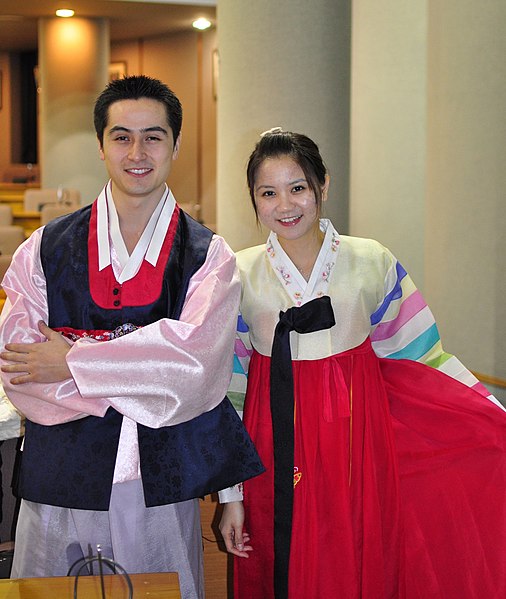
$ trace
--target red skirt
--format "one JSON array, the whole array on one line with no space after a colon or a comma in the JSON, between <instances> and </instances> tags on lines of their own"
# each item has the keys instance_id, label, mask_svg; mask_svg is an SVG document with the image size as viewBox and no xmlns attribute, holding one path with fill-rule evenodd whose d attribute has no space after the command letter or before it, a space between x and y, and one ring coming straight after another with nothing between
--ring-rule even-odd
<instances>
[{"instance_id":1,"label":"red skirt","mask_svg":"<svg viewBox=\"0 0 506 599\"><path fill-rule=\"evenodd\" d=\"M294 498L290 557L289 599L504 599L506 595L506 414L483 396L432 368L407 360L377 359L368 340L359 347L322 360L293 362L295 405ZM245 530L250 534L253 549L248 559L235 558L235 599L273 599L273 457L269 389L270 358L254 353L250 365L244 420L267 472L244 483Z\"/></svg>"}]
</instances>

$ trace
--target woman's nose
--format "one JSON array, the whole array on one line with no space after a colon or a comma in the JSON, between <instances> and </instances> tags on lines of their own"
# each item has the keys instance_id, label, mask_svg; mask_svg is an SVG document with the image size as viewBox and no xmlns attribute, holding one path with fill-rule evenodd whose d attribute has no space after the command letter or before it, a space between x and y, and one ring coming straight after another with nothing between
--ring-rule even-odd
<instances>
[{"instance_id":1,"label":"woman's nose","mask_svg":"<svg viewBox=\"0 0 506 599\"><path fill-rule=\"evenodd\" d=\"M292 204L291 199L289 195L284 193L282 193L278 195L278 209L282 211L287 211L291 209L292 208Z\"/></svg>"}]
</instances>

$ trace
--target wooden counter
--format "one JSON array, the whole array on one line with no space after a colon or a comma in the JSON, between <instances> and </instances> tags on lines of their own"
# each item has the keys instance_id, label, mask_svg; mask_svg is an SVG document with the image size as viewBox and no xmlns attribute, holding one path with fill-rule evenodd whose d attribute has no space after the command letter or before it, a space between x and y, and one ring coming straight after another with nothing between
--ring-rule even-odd
<instances>
[{"instance_id":1,"label":"wooden counter","mask_svg":"<svg viewBox=\"0 0 506 599\"><path fill-rule=\"evenodd\" d=\"M24 205L24 193L26 189L39 189L41 184L25 183L12 183L0 182L0 202L8 204L15 210L18 209L23 211Z\"/></svg>"},{"instance_id":2,"label":"wooden counter","mask_svg":"<svg viewBox=\"0 0 506 599\"><path fill-rule=\"evenodd\" d=\"M23 227L25 234L26 238L36 229L40 227L41 217L41 213L38 211L26 211L22 208L13 208L13 225L17 225Z\"/></svg>"},{"instance_id":3,"label":"wooden counter","mask_svg":"<svg viewBox=\"0 0 506 599\"><path fill-rule=\"evenodd\" d=\"M36 578L16 579L0 579L0 599L71 599L73 595L75 577ZM181 599L177 573L156 573L154 574L130 574L135 599ZM101 591L100 578L96 576L80 576L78 586L78 599L101 599ZM124 579L118 575L108 575L104 577L106 597L128 598L128 588Z\"/></svg>"},{"instance_id":4,"label":"wooden counter","mask_svg":"<svg viewBox=\"0 0 506 599\"><path fill-rule=\"evenodd\" d=\"M5 204L11 207L13 214L13 224L24 227L26 237L28 237L34 230L40 226L40 212L24 212L24 194L26 189L36 189L40 188L40 184L28 183L10 183L0 182L0 204Z\"/></svg>"}]
</instances>

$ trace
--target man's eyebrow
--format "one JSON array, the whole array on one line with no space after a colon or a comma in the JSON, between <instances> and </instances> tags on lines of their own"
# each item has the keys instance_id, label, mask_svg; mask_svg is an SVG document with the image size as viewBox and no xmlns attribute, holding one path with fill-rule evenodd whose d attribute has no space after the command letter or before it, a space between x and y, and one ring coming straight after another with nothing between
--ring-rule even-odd
<instances>
[{"instance_id":1,"label":"man's eyebrow","mask_svg":"<svg viewBox=\"0 0 506 599\"><path fill-rule=\"evenodd\" d=\"M153 126L151 127L143 128L138 131L141 133L158 132L168 136L168 130L160 126ZM128 128L120 125L115 125L108 131L109 135L113 134L117 132L121 132L132 133L134 130Z\"/></svg>"}]
</instances>

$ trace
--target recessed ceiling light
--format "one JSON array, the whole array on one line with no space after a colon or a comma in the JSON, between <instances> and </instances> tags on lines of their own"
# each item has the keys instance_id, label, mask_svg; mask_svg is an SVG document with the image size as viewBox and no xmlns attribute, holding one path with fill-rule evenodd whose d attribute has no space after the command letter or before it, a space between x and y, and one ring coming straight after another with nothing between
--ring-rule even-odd
<instances>
[{"instance_id":1,"label":"recessed ceiling light","mask_svg":"<svg viewBox=\"0 0 506 599\"><path fill-rule=\"evenodd\" d=\"M60 17L67 18L74 16L74 10L70 9L60 9L56 10L56 16Z\"/></svg>"},{"instance_id":2,"label":"recessed ceiling light","mask_svg":"<svg viewBox=\"0 0 506 599\"><path fill-rule=\"evenodd\" d=\"M201 17L193 22L192 24L194 28L201 30L205 30L211 27L212 23L207 19L203 17Z\"/></svg>"}]
</instances>

